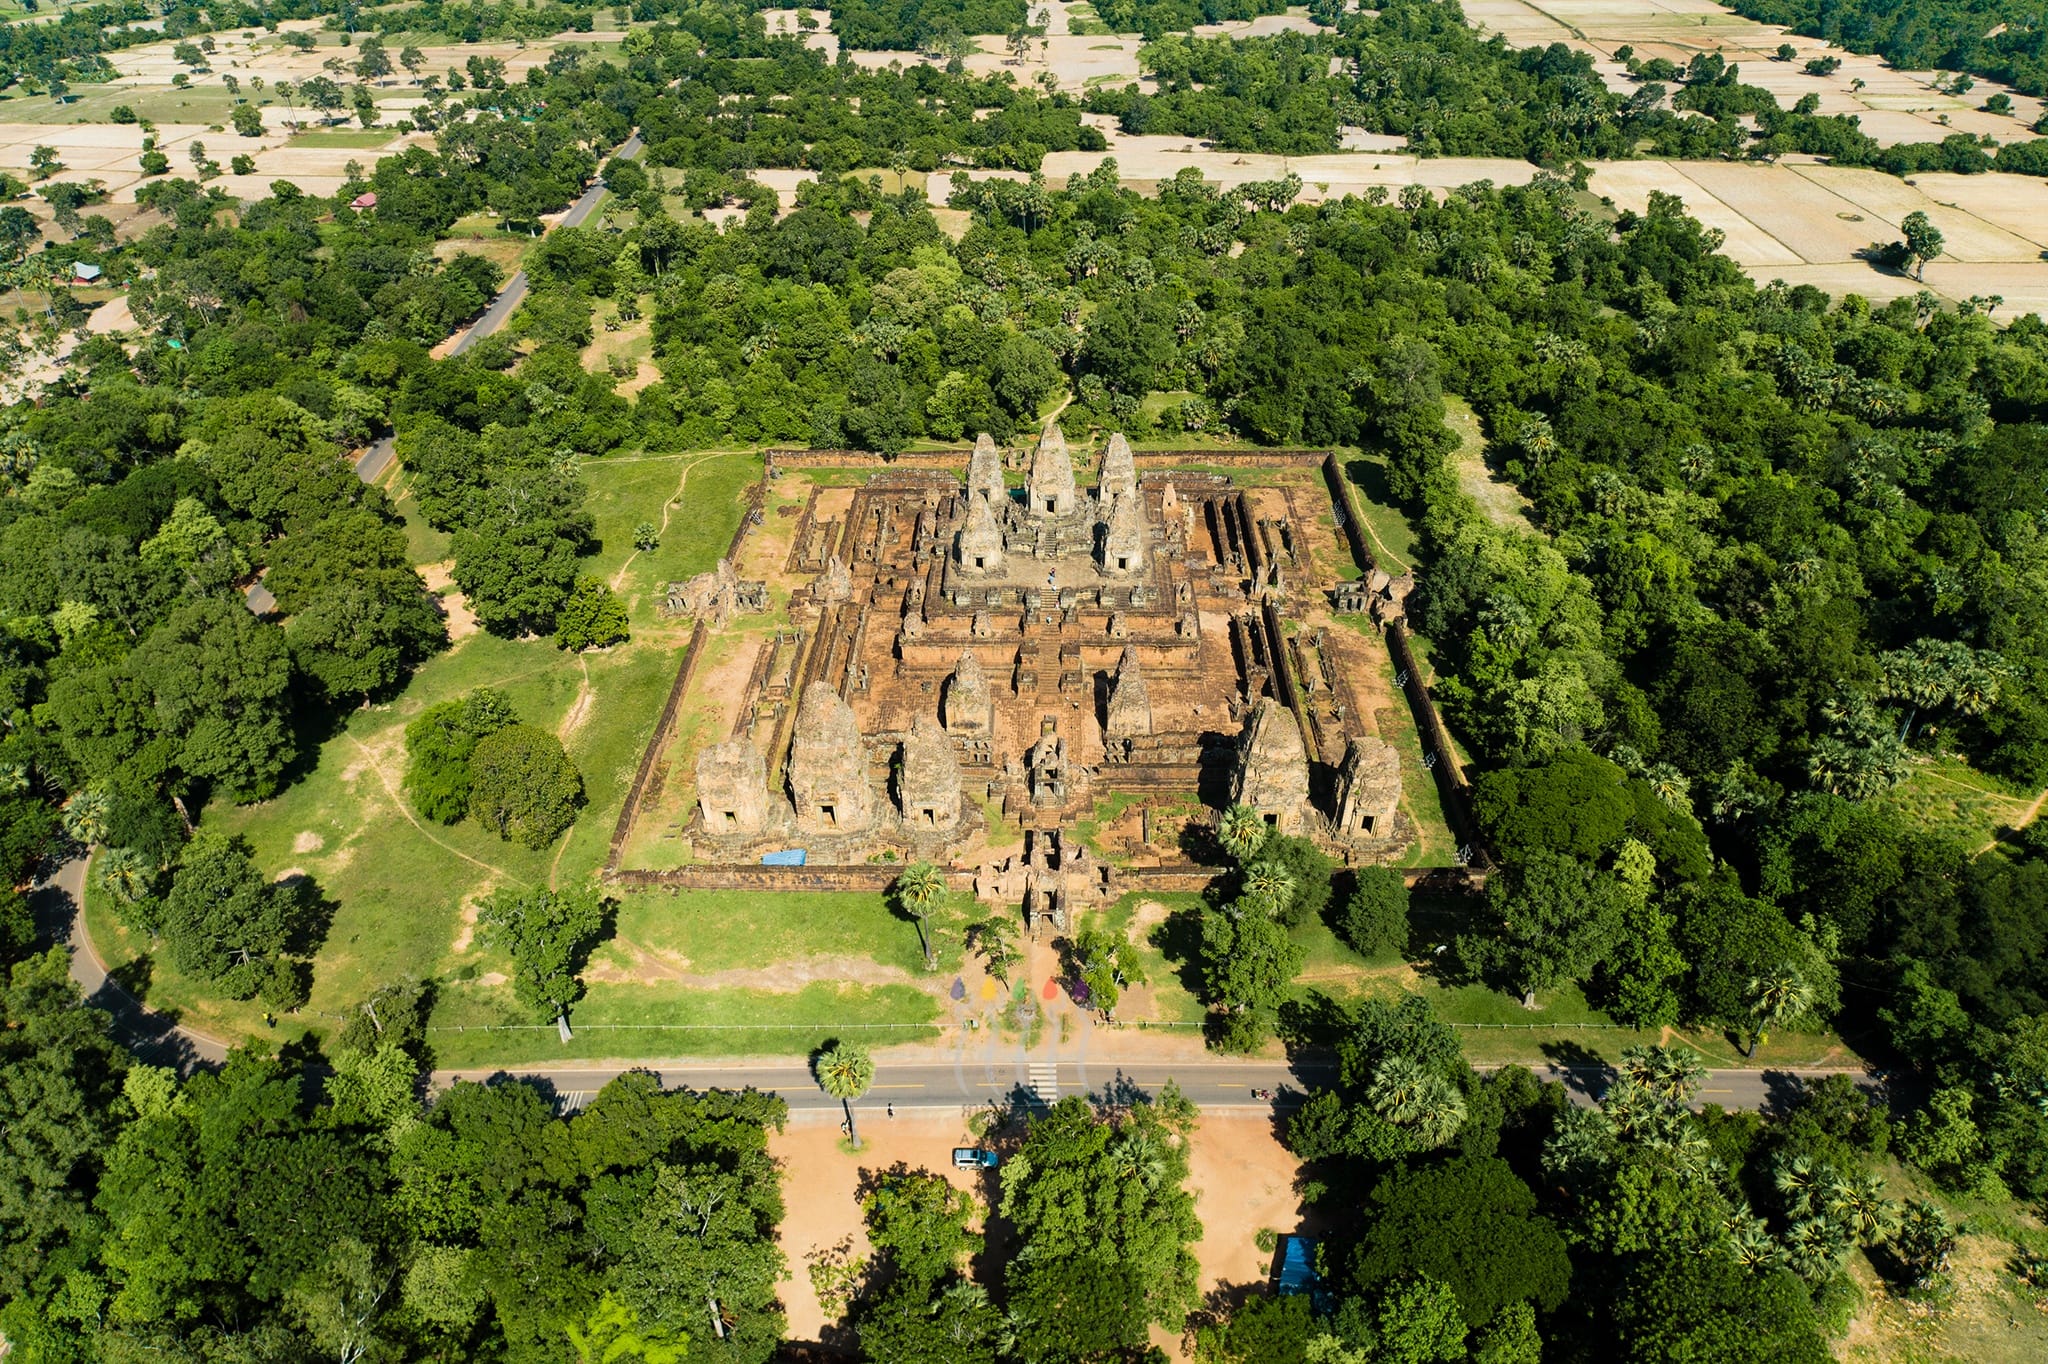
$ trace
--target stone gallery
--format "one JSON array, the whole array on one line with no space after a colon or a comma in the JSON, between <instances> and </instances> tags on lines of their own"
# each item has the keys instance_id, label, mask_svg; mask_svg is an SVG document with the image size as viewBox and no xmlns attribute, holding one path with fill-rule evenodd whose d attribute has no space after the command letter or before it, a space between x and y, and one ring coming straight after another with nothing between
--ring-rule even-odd
<instances>
[{"instance_id":1,"label":"stone gallery","mask_svg":"<svg viewBox=\"0 0 2048 1364\"><path fill-rule=\"evenodd\" d=\"M756 667L731 734L695 757L695 811L685 830L698 859L738 863L791 847L826 865L892 855L968 863L992 849L984 837L993 819L1031 836L1007 866L1044 889L1048 914L1099 879L1068 831L1108 797L1182 805L1198 821L1233 803L1250 804L1280 831L1308 836L1357 861L1390 857L1407 844L1399 761L1358 692L1359 652L1379 647L1370 635L1306 623L1289 602L1365 610L1392 599L1384 582L1327 581L1309 548L1313 518L1330 525L1330 501L1295 489L1245 489L1221 472L1141 469L1125 437L1112 435L1086 481L1058 428L1009 458L984 434L965 469L890 467L871 474L827 520L813 491L790 560L802 575L768 667ZM703 594L722 607L734 589L719 578Z\"/></svg>"}]
</instances>

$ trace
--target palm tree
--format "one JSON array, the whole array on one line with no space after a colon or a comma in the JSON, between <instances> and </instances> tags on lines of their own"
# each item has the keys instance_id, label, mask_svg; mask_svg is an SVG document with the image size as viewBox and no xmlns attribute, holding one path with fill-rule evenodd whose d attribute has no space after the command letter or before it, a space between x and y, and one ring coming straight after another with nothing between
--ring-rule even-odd
<instances>
[{"instance_id":1,"label":"palm tree","mask_svg":"<svg viewBox=\"0 0 2048 1364\"><path fill-rule=\"evenodd\" d=\"M1114 1176L1119 1183L1139 1182L1148 1188L1156 1188L1165 1177L1165 1163L1155 1138L1141 1132L1127 1132L1116 1139L1105 1152Z\"/></svg>"},{"instance_id":2,"label":"palm tree","mask_svg":"<svg viewBox=\"0 0 2048 1364\"><path fill-rule=\"evenodd\" d=\"M88 787L74 794L61 809L60 821L65 833L76 842L88 847L103 841L106 835L110 804L106 794Z\"/></svg>"},{"instance_id":3,"label":"palm tree","mask_svg":"<svg viewBox=\"0 0 2048 1364\"><path fill-rule=\"evenodd\" d=\"M1295 878L1280 864L1268 861L1262 861L1249 866L1244 873L1242 889L1243 897L1258 904L1267 915L1275 915L1292 897L1296 887Z\"/></svg>"},{"instance_id":4,"label":"palm tree","mask_svg":"<svg viewBox=\"0 0 2048 1364\"><path fill-rule=\"evenodd\" d=\"M1408 1130L1420 1146L1428 1150L1441 1146L1454 1137L1468 1115L1464 1098L1446 1078L1410 1058L1396 1056L1383 1063L1367 1089L1368 1106L1390 1123Z\"/></svg>"},{"instance_id":5,"label":"palm tree","mask_svg":"<svg viewBox=\"0 0 2048 1364\"><path fill-rule=\"evenodd\" d=\"M1219 822L1217 830L1218 839L1235 860L1242 864L1263 844L1268 834L1268 829L1262 814L1251 805L1238 804L1229 808Z\"/></svg>"},{"instance_id":6,"label":"palm tree","mask_svg":"<svg viewBox=\"0 0 2048 1364\"><path fill-rule=\"evenodd\" d=\"M1848 1228L1861 1244L1870 1245L1887 1240L1898 1226L1898 1208L1885 1196L1883 1182L1876 1175L1855 1178L1837 1177L1824 1186L1823 1195L1828 1213Z\"/></svg>"},{"instance_id":7,"label":"palm tree","mask_svg":"<svg viewBox=\"0 0 2048 1364\"><path fill-rule=\"evenodd\" d=\"M927 971L935 969L936 963L928 932L928 913L948 892L943 874L932 863L920 861L908 865L895 881L893 888L898 901L913 917L917 924Z\"/></svg>"},{"instance_id":8,"label":"palm tree","mask_svg":"<svg viewBox=\"0 0 2048 1364\"><path fill-rule=\"evenodd\" d=\"M815 1075L821 1087L828 1095L841 1100L846 1119L848 1134L856 1151L860 1145L850 1104L865 1094L874 1079L874 1061L865 1048L835 1040L817 1055L814 1062Z\"/></svg>"},{"instance_id":9,"label":"palm tree","mask_svg":"<svg viewBox=\"0 0 2048 1364\"><path fill-rule=\"evenodd\" d=\"M1633 1046L1621 1052L1620 1070L1663 1103L1682 1107L1690 1104L1706 1074L1706 1069L1700 1057L1689 1049L1648 1046Z\"/></svg>"},{"instance_id":10,"label":"palm tree","mask_svg":"<svg viewBox=\"0 0 2048 1364\"><path fill-rule=\"evenodd\" d=\"M97 869L101 886L124 904L133 904L147 894L153 877L153 870L136 850L128 848L113 848L98 861Z\"/></svg>"},{"instance_id":11,"label":"palm tree","mask_svg":"<svg viewBox=\"0 0 2048 1364\"><path fill-rule=\"evenodd\" d=\"M1817 1164L1806 1156L1796 1156L1777 1165L1773 1172L1773 1183L1784 1199L1789 1214L1803 1216L1812 1210L1819 1200L1822 1187L1832 1173L1828 1166Z\"/></svg>"},{"instance_id":12,"label":"palm tree","mask_svg":"<svg viewBox=\"0 0 2048 1364\"><path fill-rule=\"evenodd\" d=\"M1751 1003L1749 1025L1750 1043L1743 1055L1753 1057L1758 1046L1767 1038L1769 1030L1803 1014L1812 1003L1812 989L1796 969L1788 965L1782 965L1773 972L1751 979L1748 986Z\"/></svg>"}]
</instances>

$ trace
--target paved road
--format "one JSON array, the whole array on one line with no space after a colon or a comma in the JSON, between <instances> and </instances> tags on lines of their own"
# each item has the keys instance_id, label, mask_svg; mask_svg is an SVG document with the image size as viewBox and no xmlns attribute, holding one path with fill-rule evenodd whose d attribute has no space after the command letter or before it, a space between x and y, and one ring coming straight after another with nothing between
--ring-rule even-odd
<instances>
[{"instance_id":1,"label":"paved road","mask_svg":"<svg viewBox=\"0 0 2048 1364\"><path fill-rule=\"evenodd\" d=\"M1337 1066L1330 1060L1279 1062L1211 1058L1119 1063L1115 1060L1067 1061L1021 1054L1000 1060L879 1064L865 1106L955 1109L1013 1097L1050 1103L1069 1095L1115 1100L1154 1096L1170 1078L1202 1109L1257 1107L1288 1110L1299 1105L1309 1090L1333 1081ZM780 1093L794 1110L834 1110L839 1104L818 1088L807 1067L799 1063L761 1065L650 1061L640 1067L654 1071L665 1086L704 1089L752 1088ZM435 1071L434 1086L510 1076L550 1089L563 1109L579 1109L626 1066L563 1066L511 1072L485 1069ZM1751 1110L1790 1097L1801 1078L1834 1073L1829 1071L1711 1070L1698 1102ZM1537 1067L1538 1078L1563 1082L1577 1102L1590 1105L1612 1077L1603 1066Z\"/></svg>"},{"instance_id":2,"label":"paved road","mask_svg":"<svg viewBox=\"0 0 2048 1364\"><path fill-rule=\"evenodd\" d=\"M515 272L489 306L456 341L448 353L457 356L502 326L523 302L529 287L524 270ZM389 465L395 454L393 438L387 436L374 442L362 452L355 464L356 475L365 483L375 482ZM608 193L602 183L594 183L566 210L561 226L579 226L587 220ZM637 157L645 147L640 135L635 131L614 155L630 159Z\"/></svg>"},{"instance_id":3,"label":"paved road","mask_svg":"<svg viewBox=\"0 0 2048 1364\"><path fill-rule=\"evenodd\" d=\"M523 269L513 275L492 303L451 349L450 354L461 354L481 338L493 332L507 320L523 300L529 286ZM607 195L607 189L599 182L591 185L567 210L560 225L567 227L581 226ZM637 157L644 147L641 137L636 131L616 152L616 156L631 159Z\"/></svg>"},{"instance_id":4,"label":"paved road","mask_svg":"<svg viewBox=\"0 0 2048 1364\"><path fill-rule=\"evenodd\" d=\"M173 1017L147 1009L116 980L111 979L91 942L81 907L87 862L81 856L63 864L31 890L31 907L40 933L54 943L70 947L70 972L86 1002L113 1015L117 1035L144 1060L185 1069L224 1062L228 1049L221 1041L178 1026Z\"/></svg>"},{"instance_id":5,"label":"paved road","mask_svg":"<svg viewBox=\"0 0 2048 1364\"><path fill-rule=\"evenodd\" d=\"M1154 1095L1171 1078L1203 1109L1267 1106L1284 1110L1297 1105L1308 1089L1333 1079L1336 1065L1328 1060L1254 1061L1210 1057L1120 1062L1113 1054L1115 1033L1092 1033L1104 1056L1081 1060L1019 1050L963 1056L952 1062L879 1063L866 1106L955 1109L1020 1096L1049 1103L1070 1094L1115 1099ZM71 973L88 1002L113 1014L121 1038L147 1060L184 1069L223 1062L228 1048L220 1040L180 1027L168 1016L148 1010L105 972L80 912L86 863L82 857L63 864L30 894L38 925L51 940L71 947ZM750 1087L780 1093L795 1111L835 1108L801 1062L761 1064L652 1060L624 1065L543 1065L519 1069L449 1069L433 1072L432 1083L438 1088L466 1079L516 1078L548 1089L564 1109L579 1108L611 1079L630 1069L652 1069L666 1086L731 1089ZM1835 1071L1730 1069L1708 1072L1700 1102L1750 1110L1790 1095L1800 1079ZM1538 1067L1539 1078L1565 1082L1576 1100L1590 1104L1612 1077L1602 1066ZM1271 1101L1253 1094L1255 1090L1272 1091Z\"/></svg>"}]
</instances>

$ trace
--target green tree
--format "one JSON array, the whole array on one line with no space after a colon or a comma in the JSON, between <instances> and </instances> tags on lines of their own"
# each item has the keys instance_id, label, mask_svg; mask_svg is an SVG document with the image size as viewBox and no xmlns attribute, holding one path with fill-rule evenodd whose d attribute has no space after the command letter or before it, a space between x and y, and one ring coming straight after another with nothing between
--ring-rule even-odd
<instances>
[{"instance_id":1,"label":"green tree","mask_svg":"<svg viewBox=\"0 0 2048 1364\"><path fill-rule=\"evenodd\" d=\"M1368 959L1379 960L1393 958L1405 950L1408 940L1409 893L1402 873L1396 868L1374 865L1359 868L1355 875L1356 886L1338 923L1339 934L1352 949Z\"/></svg>"},{"instance_id":2,"label":"green tree","mask_svg":"<svg viewBox=\"0 0 2048 1364\"><path fill-rule=\"evenodd\" d=\"M1926 212L1917 210L1905 216L1901 222L1905 251L1914 268L1914 278L1923 279L1925 265L1943 254L1946 240L1940 230L1933 226Z\"/></svg>"},{"instance_id":3,"label":"green tree","mask_svg":"<svg viewBox=\"0 0 2048 1364\"><path fill-rule=\"evenodd\" d=\"M892 890L897 901L918 926L920 942L927 970L935 969L936 962L929 934L929 915L932 909L942 903L947 893L945 877L934 864L922 860L909 864L893 883Z\"/></svg>"},{"instance_id":4,"label":"green tree","mask_svg":"<svg viewBox=\"0 0 2048 1364\"><path fill-rule=\"evenodd\" d=\"M1196 1302L1196 1266L1187 1246L1201 1234L1191 1198L1183 1186L1193 1109L1169 1084L1155 1104L1139 1103L1115 1120L1098 1117L1083 1100L1069 1096L1032 1122L1020 1150L1003 1166L1000 1214L1015 1226L1022 1246L1006 1270L1011 1312L1023 1358L1078 1360L1141 1347L1150 1321L1178 1331Z\"/></svg>"},{"instance_id":5,"label":"green tree","mask_svg":"<svg viewBox=\"0 0 2048 1364\"><path fill-rule=\"evenodd\" d=\"M1374 1293L1410 1274L1428 1275L1454 1291L1468 1326L1483 1327L1512 1302L1530 1301L1541 1311L1551 1311L1565 1299L1571 1268L1562 1235L1537 1209L1535 1196L1506 1163L1494 1158L1459 1157L1446 1164L1399 1170L1387 1176L1372 1191L1363 1233L1345 1268L1345 1282L1354 1292Z\"/></svg>"},{"instance_id":6,"label":"green tree","mask_svg":"<svg viewBox=\"0 0 2048 1364\"><path fill-rule=\"evenodd\" d=\"M470 814L508 840L516 839L531 848L544 847L573 823L584 794L580 775L554 734L530 725L514 724L500 728L478 740L469 758Z\"/></svg>"},{"instance_id":7,"label":"green tree","mask_svg":"<svg viewBox=\"0 0 2048 1364\"><path fill-rule=\"evenodd\" d=\"M980 1213L975 1199L940 1176L925 1170L912 1171L899 1166L881 1174L860 1200L871 1246L885 1259L890 1272L928 1291L960 1270L963 1263L982 1248L982 1237L969 1229Z\"/></svg>"},{"instance_id":8,"label":"green tree","mask_svg":"<svg viewBox=\"0 0 2048 1364\"><path fill-rule=\"evenodd\" d=\"M1231 1051L1254 1051L1268 1036L1272 1019L1302 962L1303 949L1256 904L1240 901L1229 911L1206 911L1201 918L1201 959L1204 1000L1221 1011L1211 1035L1216 1045Z\"/></svg>"},{"instance_id":9,"label":"green tree","mask_svg":"<svg viewBox=\"0 0 2048 1364\"><path fill-rule=\"evenodd\" d=\"M1620 1356L1646 1364L1674 1364L1709 1359L1736 1364L1822 1364L1833 1356L1822 1339L1806 1287L1793 1274L1781 1268L1750 1271L1730 1256L1697 1255L1690 1246L1657 1251L1631 1260L1622 1273L1609 1319L1613 1345Z\"/></svg>"},{"instance_id":10,"label":"green tree","mask_svg":"<svg viewBox=\"0 0 2048 1364\"><path fill-rule=\"evenodd\" d=\"M516 714L503 696L487 688L480 688L464 697L430 706L406 726L405 743L409 757L403 786L415 809L423 816L448 825L469 813L472 791L470 760L479 741L518 722Z\"/></svg>"},{"instance_id":11,"label":"green tree","mask_svg":"<svg viewBox=\"0 0 2048 1364\"><path fill-rule=\"evenodd\" d=\"M447 640L445 625L424 591L419 575L408 567L366 573L313 599L285 625L286 640L299 671L315 680L330 698L359 697L366 705L370 697L397 684Z\"/></svg>"},{"instance_id":12,"label":"green tree","mask_svg":"<svg viewBox=\"0 0 2048 1364\"><path fill-rule=\"evenodd\" d=\"M263 134L264 128L261 113L256 106L246 103L238 103L230 110L230 119L235 132L242 137L259 137Z\"/></svg>"},{"instance_id":13,"label":"green tree","mask_svg":"<svg viewBox=\"0 0 2048 1364\"><path fill-rule=\"evenodd\" d=\"M630 639L630 630L625 605L602 579L586 577L580 579L558 610L555 619L555 640L557 647L578 652L586 649L607 647Z\"/></svg>"},{"instance_id":14,"label":"green tree","mask_svg":"<svg viewBox=\"0 0 2048 1364\"><path fill-rule=\"evenodd\" d=\"M394 68L390 57L381 39L374 36L364 38L357 48L357 59L352 69L359 80L379 81L392 74Z\"/></svg>"},{"instance_id":15,"label":"green tree","mask_svg":"<svg viewBox=\"0 0 2048 1364\"><path fill-rule=\"evenodd\" d=\"M820 1086L828 1095L841 1101L845 1115L847 1132L854 1147L858 1149L860 1144L851 1104L865 1094L874 1080L874 1061L866 1049L855 1044L835 1041L824 1048L813 1058L813 1069Z\"/></svg>"},{"instance_id":16,"label":"green tree","mask_svg":"<svg viewBox=\"0 0 2048 1364\"><path fill-rule=\"evenodd\" d=\"M243 800L271 795L296 750L290 723L291 666L287 643L280 628L257 620L239 601L215 598L180 606L144 637L129 656L128 669L150 702L153 725L175 745L175 764L187 774L217 784L225 793Z\"/></svg>"},{"instance_id":17,"label":"green tree","mask_svg":"<svg viewBox=\"0 0 2048 1364\"><path fill-rule=\"evenodd\" d=\"M579 971L606 927L608 904L593 887L583 886L559 891L504 888L494 892L480 904L477 919L479 940L509 952L514 964L513 994L541 1021L566 1018L568 1006L583 996Z\"/></svg>"},{"instance_id":18,"label":"green tree","mask_svg":"<svg viewBox=\"0 0 2048 1364\"><path fill-rule=\"evenodd\" d=\"M982 921L973 926L974 946L982 958L988 974L1008 985L1010 971L1019 959L1014 922L998 914Z\"/></svg>"},{"instance_id":19,"label":"green tree","mask_svg":"<svg viewBox=\"0 0 2048 1364\"><path fill-rule=\"evenodd\" d=\"M1486 899L1496 921L1491 938L1462 936L1457 944L1461 958L1482 970L1495 971L1531 1000L1537 992L1588 979L1617 948L1629 897L1613 878L1566 856L1538 852L1489 880Z\"/></svg>"},{"instance_id":20,"label":"green tree","mask_svg":"<svg viewBox=\"0 0 2048 1364\"><path fill-rule=\"evenodd\" d=\"M1782 964L1777 968L1753 978L1749 985L1750 1005L1747 1030L1748 1040L1745 1056L1753 1056L1757 1047L1766 1039L1771 1029L1798 1019L1811 1009L1814 997L1812 988L1797 969L1788 964Z\"/></svg>"},{"instance_id":21,"label":"green tree","mask_svg":"<svg viewBox=\"0 0 2048 1364\"><path fill-rule=\"evenodd\" d=\"M1067 944L1067 954L1076 977L1087 992L1089 1007L1101 1010L1103 1018L1113 1018L1127 988L1145 983L1145 969L1130 941L1119 932L1099 924L1090 924L1072 937Z\"/></svg>"},{"instance_id":22,"label":"green tree","mask_svg":"<svg viewBox=\"0 0 2048 1364\"><path fill-rule=\"evenodd\" d=\"M271 882L256 866L246 846L224 835L202 831L185 847L164 902L161 930L172 961L179 969L216 986L231 998L247 999L255 995L269 977L287 965L280 958L304 927L307 899L301 882Z\"/></svg>"},{"instance_id":23,"label":"green tree","mask_svg":"<svg viewBox=\"0 0 2048 1364\"><path fill-rule=\"evenodd\" d=\"M54 949L13 963L0 998L0 1124L9 1135L0 1156L0 1294L20 1308L57 1290L63 1274L86 1261L106 1227L93 1202L102 1163L123 1122L123 1078L130 1065L129 1054L112 1039L109 1015L82 1005L70 976L68 952ZM10 1338L17 1338L19 1315L11 1310L7 1319Z\"/></svg>"},{"instance_id":24,"label":"green tree","mask_svg":"<svg viewBox=\"0 0 2048 1364\"><path fill-rule=\"evenodd\" d=\"M1218 825L1218 839L1229 854L1241 864L1248 860L1265 842L1269 829L1260 813L1253 807L1246 805L1234 805L1225 811Z\"/></svg>"}]
</instances>

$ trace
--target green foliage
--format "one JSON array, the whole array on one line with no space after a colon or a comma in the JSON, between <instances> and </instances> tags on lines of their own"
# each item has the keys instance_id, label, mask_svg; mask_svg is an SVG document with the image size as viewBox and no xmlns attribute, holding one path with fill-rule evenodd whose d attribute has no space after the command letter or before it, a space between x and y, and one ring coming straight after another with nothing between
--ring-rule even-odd
<instances>
[{"instance_id":1,"label":"green foliage","mask_svg":"<svg viewBox=\"0 0 2048 1364\"><path fill-rule=\"evenodd\" d=\"M469 813L473 787L470 762L479 741L518 722L516 716L506 699L487 688L480 688L464 697L430 706L406 726L405 739L408 758L404 787L413 806L422 816L448 825Z\"/></svg>"},{"instance_id":2,"label":"green foliage","mask_svg":"<svg viewBox=\"0 0 2048 1364\"><path fill-rule=\"evenodd\" d=\"M2048 58L2038 31L2020 25L2029 12L2007 0L1928 0L1907 10L1870 0L1854 0L1830 7L1815 0L1737 0L1731 7L1745 16L1829 41L1855 52L1880 54L1897 67L1919 70L1968 71L2036 95L2048 94Z\"/></svg>"},{"instance_id":3,"label":"green foliage","mask_svg":"<svg viewBox=\"0 0 2048 1364\"><path fill-rule=\"evenodd\" d=\"M478 740L469 757L470 816L497 831L503 839L519 841L532 848L544 847L573 822L583 797L582 780L558 738L550 732L524 724L512 724L497 729Z\"/></svg>"},{"instance_id":4,"label":"green foliage","mask_svg":"<svg viewBox=\"0 0 2048 1364\"><path fill-rule=\"evenodd\" d=\"M1372 1191L1367 1225L1345 1269L1346 1282L1356 1290L1372 1290L1412 1273L1426 1274L1452 1289L1467 1325L1482 1328L1512 1302L1529 1301L1546 1312L1564 1301L1571 1270L1562 1235L1537 1210L1535 1196L1504 1162L1498 1160L1461 1158L1442 1166L1401 1171L1389 1176Z\"/></svg>"},{"instance_id":5,"label":"green foliage","mask_svg":"<svg viewBox=\"0 0 2048 1364\"><path fill-rule=\"evenodd\" d=\"M848 48L936 51L944 55L956 55L948 44L963 35L1004 33L1027 22L1024 0L899 0L894 4L879 4L866 0L855 0L832 10L832 30Z\"/></svg>"},{"instance_id":6,"label":"green foliage","mask_svg":"<svg viewBox=\"0 0 2048 1364\"><path fill-rule=\"evenodd\" d=\"M1201 1234L1191 1197L1181 1185L1187 1174L1186 1142L1192 1116L1174 1093L1156 1105L1139 1103L1118 1120L1099 1119L1081 1099L1068 1097L1032 1121L1021 1148L1001 1169L1001 1214L1015 1227L1022 1246L1007 1273L1011 1313L1018 1335L1017 1351L1028 1358L1077 1361L1107 1351L1141 1348L1150 1323L1178 1331L1196 1302L1196 1263L1187 1246Z\"/></svg>"},{"instance_id":7,"label":"green foliage","mask_svg":"<svg viewBox=\"0 0 2048 1364\"><path fill-rule=\"evenodd\" d=\"M1255 901L1240 900L1228 910L1206 910L1201 917L1201 969L1204 1001L1220 1012L1213 1022L1212 1043L1228 1051L1255 1051L1268 1036L1275 1014L1301 964L1304 949Z\"/></svg>"},{"instance_id":8,"label":"green foliage","mask_svg":"<svg viewBox=\"0 0 2048 1364\"><path fill-rule=\"evenodd\" d=\"M555 640L557 647L573 651L605 647L624 642L631 637L626 608L609 586L600 579L585 577L578 580L574 589L558 610L556 617Z\"/></svg>"},{"instance_id":9,"label":"green foliage","mask_svg":"<svg viewBox=\"0 0 2048 1364\"><path fill-rule=\"evenodd\" d=\"M608 924L609 906L594 888L580 887L561 891L504 888L494 892L480 904L476 923L481 941L508 951L514 961L513 986L515 995L539 1021L552 1021L584 994L578 973Z\"/></svg>"},{"instance_id":10,"label":"green foliage","mask_svg":"<svg viewBox=\"0 0 2048 1364\"><path fill-rule=\"evenodd\" d=\"M249 999L278 973L294 970L283 954L295 946L306 927L313 897L304 879L271 883L255 865L246 847L225 836L201 832L186 846L173 873L161 915L161 931L171 959L179 969L214 985L230 998Z\"/></svg>"},{"instance_id":11,"label":"green foliage","mask_svg":"<svg viewBox=\"0 0 2048 1364\"><path fill-rule=\"evenodd\" d=\"M1355 888L1335 925L1339 936L1356 952L1371 960L1384 960L1398 956L1406 949L1409 935L1409 892L1400 870L1376 865L1359 868L1355 873Z\"/></svg>"}]
</instances>

